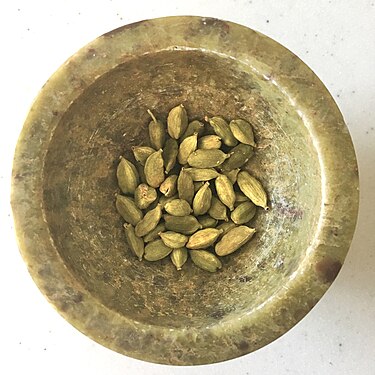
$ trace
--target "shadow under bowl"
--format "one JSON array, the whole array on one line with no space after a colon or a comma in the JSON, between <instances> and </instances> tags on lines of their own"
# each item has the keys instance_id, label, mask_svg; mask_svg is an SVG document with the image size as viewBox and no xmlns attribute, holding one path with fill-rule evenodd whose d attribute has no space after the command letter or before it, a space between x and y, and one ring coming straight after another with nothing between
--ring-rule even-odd
<instances>
[{"instance_id":1,"label":"shadow under bowl","mask_svg":"<svg viewBox=\"0 0 375 375\"><path fill-rule=\"evenodd\" d=\"M350 136L335 102L315 74L292 53L266 36L240 25L215 19L195 17L171 17L145 21L125 26L100 37L76 53L45 84L29 113L16 149L13 174L12 203L19 246L33 279L46 297L67 320L85 334L109 348L132 357L152 362L181 365L213 363L237 357L260 348L289 330L315 305L338 274L350 244L356 223L358 203L358 176L356 160ZM117 190L115 171L119 154L131 158L131 146L146 144L149 117L146 111L149 107L164 122L169 109L182 102L191 118L201 119L206 115L220 115L229 119L240 117L253 123L258 148L247 169L261 180L269 194L271 209L267 212L259 210L253 224L257 231L255 238L239 252L223 258L223 269L214 274L206 273L189 263L178 273L169 260L154 263L140 262L132 255L126 244L121 220L114 206L114 195Z\"/></svg>"}]
</instances>

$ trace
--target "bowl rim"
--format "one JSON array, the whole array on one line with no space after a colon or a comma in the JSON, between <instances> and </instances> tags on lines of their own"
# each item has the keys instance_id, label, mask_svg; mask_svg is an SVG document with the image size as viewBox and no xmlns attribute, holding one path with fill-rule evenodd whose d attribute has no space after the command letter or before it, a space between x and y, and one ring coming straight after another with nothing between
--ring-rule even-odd
<instances>
[{"instance_id":1,"label":"bowl rim","mask_svg":"<svg viewBox=\"0 0 375 375\"><path fill-rule=\"evenodd\" d=\"M20 252L34 281L47 299L66 320L83 333L104 346L131 357L157 363L179 365L191 365L215 363L244 355L264 346L281 336L305 316L321 298L338 274L350 245L357 220L359 193L358 172L356 158L350 135L335 101L318 77L295 55L286 48L263 34L238 24L213 18L194 16L175 16L142 21L126 25L104 34L82 48L65 62L50 78L40 91L31 108L18 140L13 163L11 199L16 235ZM294 102L311 136L318 155L322 177L322 204L315 236L299 269L279 293L265 302L254 312L235 321L224 322L202 329L175 329L144 324L127 318L109 309L87 292L66 267L50 237L42 206L42 181L44 160L52 134L64 112L77 97L99 77L120 64L150 51L179 50L204 49L240 60L271 83L280 86L288 99ZM282 60L293 66L293 72L284 65L275 63ZM275 316L284 321L280 324L269 318Z\"/></svg>"}]
</instances>

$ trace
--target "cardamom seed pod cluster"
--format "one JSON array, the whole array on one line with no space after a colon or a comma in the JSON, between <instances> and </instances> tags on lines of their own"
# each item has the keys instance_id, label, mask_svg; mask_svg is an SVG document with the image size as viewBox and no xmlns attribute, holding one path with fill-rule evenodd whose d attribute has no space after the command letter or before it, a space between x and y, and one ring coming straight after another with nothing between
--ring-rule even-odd
<instances>
[{"instance_id":1,"label":"cardamom seed pod cluster","mask_svg":"<svg viewBox=\"0 0 375 375\"><path fill-rule=\"evenodd\" d=\"M220 257L228 255L238 250L253 237L255 230L249 223L254 217L258 206L267 210L267 195L261 183L243 168L254 153L255 144L252 126L244 119L236 119L229 122L218 116L189 122L185 107L181 104L169 112L166 126L148 109L151 119L148 129L150 146L132 147L135 163L122 157L117 168L118 185L122 193L116 195L116 208L125 221L124 227L126 240L131 250L139 260L157 261L169 256L177 270L181 270L189 257L197 267L210 272L215 272L222 267Z\"/></svg>"}]
</instances>

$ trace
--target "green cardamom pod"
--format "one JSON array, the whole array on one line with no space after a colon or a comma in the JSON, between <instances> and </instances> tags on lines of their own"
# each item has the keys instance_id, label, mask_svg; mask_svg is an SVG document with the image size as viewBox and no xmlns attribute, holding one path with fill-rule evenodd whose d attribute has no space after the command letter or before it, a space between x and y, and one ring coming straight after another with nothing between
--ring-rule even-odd
<instances>
[{"instance_id":1,"label":"green cardamom pod","mask_svg":"<svg viewBox=\"0 0 375 375\"><path fill-rule=\"evenodd\" d=\"M183 105L183 104L178 105L180 106L175 107L170 111L168 115L167 122L168 132L171 138L178 139L183 135L187 128L188 124L188 119L186 110Z\"/></svg>"},{"instance_id":2,"label":"green cardamom pod","mask_svg":"<svg viewBox=\"0 0 375 375\"><path fill-rule=\"evenodd\" d=\"M169 175L160 186L159 191L166 197L170 197L176 194L177 194L177 182L178 176L176 175Z\"/></svg>"},{"instance_id":3,"label":"green cardamom pod","mask_svg":"<svg viewBox=\"0 0 375 375\"><path fill-rule=\"evenodd\" d=\"M236 168L239 168L246 164L248 160L252 157L254 153L253 151L253 147L245 144L240 143L230 151L230 157L222 164L221 169L224 171L230 171Z\"/></svg>"},{"instance_id":4,"label":"green cardamom pod","mask_svg":"<svg viewBox=\"0 0 375 375\"><path fill-rule=\"evenodd\" d=\"M188 124L187 128L183 135L180 138L181 142L182 141L195 133L198 133L198 136L201 136L203 133L205 129L204 124L196 119Z\"/></svg>"},{"instance_id":5,"label":"green cardamom pod","mask_svg":"<svg viewBox=\"0 0 375 375\"><path fill-rule=\"evenodd\" d=\"M224 144L231 147L235 146L238 142L237 141L233 135L231 130L228 124L223 118L219 117L216 116L211 118L205 117L205 121L209 122L210 126L211 125L215 132L221 139Z\"/></svg>"},{"instance_id":6,"label":"green cardamom pod","mask_svg":"<svg viewBox=\"0 0 375 375\"><path fill-rule=\"evenodd\" d=\"M224 171L223 169L223 174L227 176L233 185L234 184L235 184L237 180L238 173L240 172L240 168L238 168L228 171Z\"/></svg>"},{"instance_id":7,"label":"green cardamom pod","mask_svg":"<svg viewBox=\"0 0 375 375\"><path fill-rule=\"evenodd\" d=\"M133 146L132 149L134 156L135 160L141 164L143 166L144 166L147 159L152 153L156 152L156 150L150 147L146 146Z\"/></svg>"},{"instance_id":8,"label":"green cardamom pod","mask_svg":"<svg viewBox=\"0 0 375 375\"><path fill-rule=\"evenodd\" d=\"M170 255L171 260L172 262L175 266L177 270L181 270L182 266L186 263L188 256L188 252L186 248L184 247L180 247L182 248L174 249Z\"/></svg>"},{"instance_id":9,"label":"green cardamom pod","mask_svg":"<svg viewBox=\"0 0 375 375\"><path fill-rule=\"evenodd\" d=\"M190 215L181 217L166 214L163 217L165 221L166 229L172 231L184 234L189 235L197 231L197 230L202 228L201 224L198 221L195 217Z\"/></svg>"},{"instance_id":10,"label":"green cardamom pod","mask_svg":"<svg viewBox=\"0 0 375 375\"><path fill-rule=\"evenodd\" d=\"M232 253L240 248L248 242L253 236L256 230L248 227L244 225L242 225L232 229L227 232L215 246L215 250L216 254L220 256L224 256Z\"/></svg>"},{"instance_id":11,"label":"green cardamom pod","mask_svg":"<svg viewBox=\"0 0 375 375\"><path fill-rule=\"evenodd\" d=\"M134 200L138 208L143 209L147 209L157 198L157 193L155 189L154 188L142 183L135 189L134 198Z\"/></svg>"},{"instance_id":12,"label":"green cardamom pod","mask_svg":"<svg viewBox=\"0 0 375 375\"><path fill-rule=\"evenodd\" d=\"M185 168L185 171L189 173L193 180L194 181L208 181L217 177L220 175L214 168Z\"/></svg>"},{"instance_id":13,"label":"green cardamom pod","mask_svg":"<svg viewBox=\"0 0 375 375\"><path fill-rule=\"evenodd\" d=\"M160 121L156 119L152 112L148 109L147 111L153 120L149 123L149 136L150 142L153 148L157 150L162 149L164 146L166 136L166 132L164 124Z\"/></svg>"},{"instance_id":14,"label":"green cardamom pod","mask_svg":"<svg viewBox=\"0 0 375 375\"><path fill-rule=\"evenodd\" d=\"M221 220L228 221L227 213L227 209L225 205L217 198L213 195L211 202L211 206L208 212L209 215L213 218L217 220Z\"/></svg>"},{"instance_id":15,"label":"green cardamom pod","mask_svg":"<svg viewBox=\"0 0 375 375\"><path fill-rule=\"evenodd\" d=\"M194 133L194 134L188 137L181 142L178 152L178 161L180 165L184 165L187 164L187 160L190 154L196 150L197 146L198 133Z\"/></svg>"},{"instance_id":16,"label":"green cardamom pod","mask_svg":"<svg viewBox=\"0 0 375 375\"><path fill-rule=\"evenodd\" d=\"M147 182L151 187L158 188L165 179L164 168L164 163L162 155L162 149L150 155L147 159L144 168L144 172Z\"/></svg>"},{"instance_id":17,"label":"green cardamom pod","mask_svg":"<svg viewBox=\"0 0 375 375\"><path fill-rule=\"evenodd\" d=\"M125 194L129 194L134 195L135 190L139 183L139 175L136 168L133 163L122 157L120 157L120 162L117 168L117 176L118 184L121 190Z\"/></svg>"},{"instance_id":18,"label":"green cardamom pod","mask_svg":"<svg viewBox=\"0 0 375 375\"><path fill-rule=\"evenodd\" d=\"M238 174L237 183L241 191L256 205L262 207L267 210L269 209L267 205L267 195L264 189L259 181L255 178L245 171L242 171Z\"/></svg>"},{"instance_id":19,"label":"green cardamom pod","mask_svg":"<svg viewBox=\"0 0 375 375\"><path fill-rule=\"evenodd\" d=\"M191 235L186 245L187 249L204 249L212 245L218 238L222 232L223 231L215 228L206 228L201 230L200 230Z\"/></svg>"},{"instance_id":20,"label":"green cardamom pod","mask_svg":"<svg viewBox=\"0 0 375 375\"><path fill-rule=\"evenodd\" d=\"M229 125L233 135L239 142L255 147L256 145L254 140L254 136L252 127L247 121L240 119L235 119L237 120L232 120Z\"/></svg>"},{"instance_id":21,"label":"green cardamom pod","mask_svg":"<svg viewBox=\"0 0 375 375\"><path fill-rule=\"evenodd\" d=\"M223 163L231 155L226 154L222 151L217 149L199 149L189 155L187 162L191 167L200 168L206 168L217 167Z\"/></svg>"},{"instance_id":22,"label":"green cardamom pod","mask_svg":"<svg viewBox=\"0 0 375 375\"><path fill-rule=\"evenodd\" d=\"M184 168L182 168L177 181L177 188L178 194L180 199L184 199L185 200L191 205L193 201L194 193L194 186L192 178L189 173L188 174Z\"/></svg>"},{"instance_id":23,"label":"green cardamom pod","mask_svg":"<svg viewBox=\"0 0 375 375\"><path fill-rule=\"evenodd\" d=\"M222 268L222 266L221 262L215 255L208 251L202 250L190 250L189 253L192 260L195 265L200 268L207 271L212 272L216 272L217 270Z\"/></svg>"},{"instance_id":24,"label":"green cardamom pod","mask_svg":"<svg viewBox=\"0 0 375 375\"><path fill-rule=\"evenodd\" d=\"M203 186L205 182L203 181L196 181L198 182L193 182L194 186L194 193L195 193Z\"/></svg>"},{"instance_id":25,"label":"green cardamom pod","mask_svg":"<svg viewBox=\"0 0 375 375\"><path fill-rule=\"evenodd\" d=\"M198 142L198 148L201 149L220 149L221 147L222 142L220 137L216 135L208 135L201 137Z\"/></svg>"},{"instance_id":26,"label":"green cardamom pod","mask_svg":"<svg viewBox=\"0 0 375 375\"><path fill-rule=\"evenodd\" d=\"M232 211L231 215L231 219L234 223L238 225L247 223L248 222L255 216L256 211L256 207L252 202L248 201L240 204Z\"/></svg>"},{"instance_id":27,"label":"green cardamom pod","mask_svg":"<svg viewBox=\"0 0 375 375\"><path fill-rule=\"evenodd\" d=\"M227 233L230 230L236 227L236 225L235 223L231 221L227 221L217 226L217 230L218 229L224 230L223 231L220 237L221 237Z\"/></svg>"},{"instance_id":28,"label":"green cardamom pod","mask_svg":"<svg viewBox=\"0 0 375 375\"><path fill-rule=\"evenodd\" d=\"M124 225L126 239L129 246L132 251L138 258L141 262L144 252L144 242L142 238L138 237L135 233L134 227L130 224L126 223Z\"/></svg>"},{"instance_id":29,"label":"green cardamom pod","mask_svg":"<svg viewBox=\"0 0 375 375\"><path fill-rule=\"evenodd\" d=\"M159 222L159 224L152 230L146 235L143 238L144 242L148 243L149 242L153 241L159 238L159 234L160 232L164 232L166 230L165 223L163 222Z\"/></svg>"},{"instance_id":30,"label":"green cardamom pod","mask_svg":"<svg viewBox=\"0 0 375 375\"><path fill-rule=\"evenodd\" d=\"M243 193L239 192L235 192L236 198L236 203L240 203L247 202L249 201L249 197L248 199Z\"/></svg>"},{"instance_id":31,"label":"green cardamom pod","mask_svg":"<svg viewBox=\"0 0 375 375\"><path fill-rule=\"evenodd\" d=\"M197 218L199 222L202 226L202 228L214 228L217 226L218 220L217 220L213 218L208 215L202 215Z\"/></svg>"},{"instance_id":32,"label":"green cardamom pod","mask_svg":"<svg viewBox=\"0 0 375 375\"><path fill-rule=\"evenodd\" d=\"M184 247L188 240L187 236L183 234L171 231L166 231L168 232L163 232L158 234L165 245L174 249Z\"/></svg>"},{"instance_id":33,"label":"green cardamom pod","mask_svg":"<svg viewBox=\"0 0 375 375\"><path fill-rule=\"evenodd\" d=\"M194 215L197 216L205 214L209 209L211 206L212 192L209 186L209 182L206 182L199 190L196 194L193 200L193 207Z\"/></svg>"},{"instance_id":34,"label":"green cardamom pod","mask_svg":"<svg viewBox=\"0 0 375 375\"><path fill-rule=\"evenodd\" d=\"M189 215L193 211L187 201L183 199L175 199L165 204L164 209L165 211L171 215L176 216L185 216Z\"/></svg>"},{"instance_id":35,"label":"green cardamom pod","mask_svg":"<svg viewBox=\"0 0 375 375\"><path fill-rule=\"evenodd\" d=\"M147 212L142 220L138 222L138 223L135 228L135 232L138 237L140 237L144 236L154 229L158 224L160 220L162 215L162 211L161 206L159 203L155 208Z\"/></svg>"},{"instance_id":36,"label":"green cardamom pod","mask_svg":"<svg viewBox=\"0 0 375 375\"><path fill-rule=\"evenodd\" d=\"M145 247L144 259L148 261L157 261L162 259L166 257L171 253L173 249L168 247L163 243L161 239L159 239L148 243Z\"/></svg>"},{"instance_id":37,"label":"green cardamom pod","mask_svg":"<svg viewBox=\"0 0 375 375\"><path fill-rule=\"evenodd\" d=\"M132 224L133 226L137 225L138 222L142 220L143 216L143 214L141 210L137 207L133 199L125 196L119 195L116 195L116 206L117 210L126 222Z\"/></svg>"},{"instance_id":38,"label":"green cardamom pod","mask_svg":"<svg viewBox=\"0 0 375 375\"><path fill-rule=\"evenodd\" d=\"M171 138L168 138L165 144L165 147L163 151L163 156L165 168L165 173L168 174L172 169L175 166L178 153L178 144L176 140Z\"/></svg>"},{"instance_id":39,"label":"green cardamom pod","mask_svg":"<svg viewBox=\"0 0 375 375\"><path fill-rule=\"evenodd\" d=\"M235 200L236 198L232 183L230 181L228 177L224 175L221 175L215 179L215 184L217 195L221 202L228 207L229 207L230 211L233 211L234 207Z\"/></svg>"}]
</instances>

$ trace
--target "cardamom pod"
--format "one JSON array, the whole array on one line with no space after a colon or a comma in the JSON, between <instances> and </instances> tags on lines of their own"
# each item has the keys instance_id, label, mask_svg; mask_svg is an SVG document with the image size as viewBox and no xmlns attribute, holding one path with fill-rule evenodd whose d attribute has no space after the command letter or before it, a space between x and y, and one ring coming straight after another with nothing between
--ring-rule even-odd
<instances>
[{"instance_id":1,"label":"cardamom pod","mask_svg":"<svg viewBox=\"0 0 375 375\"><path fill-rule=\"evenodd\" d=\"M236 168L239 168L246 164L248 160L252 157L254 153L253 151L253 147L245 144L240 143L230 151L230 157L222 164L221 169L224 171L230 171Z\"/></svg>"},{"instance_id":2,"label":"cardamom pod","mask_svg":"<svg viewBox=\"0 0 375 375\"><path fill-rule=\"evenodd\" d=\"M200 230L191 235L186 245L187 249L204 249L212 245L218 238L222 232L223 231L215 228L206 228L201 230Z\"/></svg>"},{"instance_id":3,"label":"cardamom pod","mask_svg":"<svg viewBox=\"0 0 375 375\"><path fill-rule=\"evenodd\" d=\"M248 242L253 236L256 230L243 225L234 228L228 231L215 246L215 250L216 254L220 256L224 256L232 253L240 248Z\"/></svg>"},{"instance_id":4,"label":"cardamom pod","mask_svg":"<svg viewBox=\"0 0 375 375\"><path fill-rule=\"evenodd\" d=\"M237 176L240 170L240 168L237 168L230 171L222 171L224 175L226 175L228 177L232 184L235 184L237 180Z\"/></svg>"},{"instance_id":5,"label":"cardamom pod","mask_svg":"<svg viewBox=\"0 0 375 375\"><path fill-rule=\"evenodd\" d=\"M162 149L164 146L166 136L166 132L164 124L160 121L156 119L152 112L148 109L147 111L153 120L149 123L149 136L150 142L153 148L157 150Z\"/></svg>"},{"instance_id":6,"label":"cardamom pod","mask_svg":"<svg viewBox=\"0 0 375 375\"><path fill-rule=\"evenodd\" d=\"M151 187L158 188L164 180L165 176L164 171L164 163L162 155L162 151L161 149L155 152L148 157L145 164L144 168L144 172L147 182Z\"/></svg>"},{"instance_id":7,"label":"cardamom pod","mask_svg":"<svg viewBox=\"0 0 375 375\"><path fill-rule=\"evenodd\" d=\"M176 216L185 216L189 215L193 211L187 201L183 199L175 199L165 204L164 209L165 211L171 215Z\"/></svg>"},{"instance_id":8,"label":"cardamom pod","mask_svg":"<svg viewBox=\"0 0 375 375\"><path fill-rule=\"evenodd\" d=\"M236 199L235 194L232 183L230 181L228 177L224 175L221 175L215 179L215 184L217 195L221 202L228 207L229 207L230 211L233 211L234 207L235 199Z\"/></svg>"},{"instance_id":9,"label":"cardamom pod","mask_svg":"<svg viewBox=\"0 0 375 375\"><path fill-rule=\"evenodd\" d=\"M154 229L158 224L160 220L162 215L162 211L161 206L159 203L155 208L147 212L142 220L138 222L138 223L135 228L135 232L137 236L141 237L144 236Z\"/></svg>"},{"instance_id":10,"label":"cardamom pod","mask_svg":"<svg viewBox=\"0 0 375 375\"><path fill-rule=\"evenodd\" d=\"M189 235L197 231L197 230L202 228L201 224L198 221L195 217L190 215L181 217L166 214L163 217L165 221L166 229L172 231L184 234Z\"/></svg>"},{"instance_id":11,"label":"cardamom pod","mask_svg":"<svg viewBox=\"0 0 375 375\"><path fill-rule=\"evenodd\" d=\"M175 266L177 270L181 270L182 266L186 263L188 256L188 252L186 248L184 247L180 247L182 248L174 249L170 255L171 260L172 262Z\"/></svg>"},{"instance_id":12,"label":"cardamom pod","mask_svg":"<svg viewBox=\"0 0 375 375\"><path fill-rule=\"evenodd\" d=\"M144 252L144 241L139 237L135 234L134 227L130 224L126 223L122 226L124 226L125 234L127 242L129 246L132 251L138 258L141 262Z\"/></svg>"},{"instance_id":13,"label":"cardamom pod","mask_svg":"<svg viewBox=\"0 0 375 375\"><path fill-rule=\"evenodd\" d=\"M169 175L160 186L159 191L166 197L170 197L176 194L177 192L177 182L178 176L176 175Z\"/></svg>"},{"instance_id":14,"label":"cardamom pod","mask_svg":"<svg viewBox=\"0 0 375 375\"><path fill-rule=\"evenodd\" d=\"M195 196L193 200L193 207L194 215L197 216L205 214L209 209L211 206L212 192L209 186L209 182L206 182L198 191Z\"/></svg>"},{"instance_id":15,"label":"cardamom pod","mask_svg":"<svg viewBox=\"0 0 375 375\"><path fill-rule=\"evenodd\" d=\"M136 188L134 195L134 201L138 208L143 209L147 209L157 198L157 193L155 189L147 185L142 183Z\"/></svg>"},{"instance_id":16,"label":"cardamom pod","mask_svg":"<svg viewBox=\"0 0 375 375\"><path fill-rule=\"evenodd\" d=\"M144 165L143 167L140 163L136 163L136 168L138 172L140 180L140 182L148 184L147 183L146 178L144 172Z\"/></svg>"},{"instance_id":17,"label":"cardamom pod","mask_svg":"<svg viewBox=\"0 0 375 375\"><path fill-rule=\"evenodd\" d=\"M178 152L178 161L180 165L184 165L187 164L187 160L190 154L196 150L197 146L198 133L194 133L194 134L188 137L181 142Z\"/></svg>"},{"instance_id":18,"label":"cardamom pod","mask_svg":"<svg viewBox=\"0 0 375 375\"><path fill-rule=\"evenodd\" d=\"M178 139L183 135L187 128L188 124L188 119L186 110L183 105L183 104L178 105L180 106L175 107L170 111L168 115L167 122L168 132L171 138Z\"/></svg>"},{"instance_id":19,"label":"cardamom pod","mask_svg":"<svg viewBox=\"0 0 375 375\"><path fill-rule=\"evenodd\" d=\"M217 149L199 149L189 155L187 162L191 167L200 168L206 168L217 167L223 163L231 155L226 154L222 151Z\"/></svg>"},{"instance_id":20,"label":"cardamom pod","mask_svg":"<svg viewBox=\"0 0 375 375\"><path fill-rule=\"evenodd\" d=\"M178 194L180 199L184 199L185 200L191 205L193 201L194 193L194 186L192 178L189 173L186 172L185 168L182 168L177 181L177 188Z\"/></svg>"},{"instance_id":21,"label":"cardamom pod","mask_svg":"<svg viewBox=\"0 0 375 375\"><path fill-rule=\"evenodd\" d=\"M194 186L194 193L195 193L203 186L205 182L203 181L199 181L197 182L193 182Z\"/></svg>"},{"instance_id":22,"label":"cardamom pod","mask_svg":"<svg viewBox=\"0 0 375 375\"><path fill-rule=\"evenodd\" d=\"M196 119L188 124L187 128L183 135L180 138L181 142L182 141L195 133L198 133L198 136L201 136L203 133L205 129L204 124Z\"/></svg>"},{"instance_id":23,"label":"cardamom pod","mask_svg":"<svg viewBox=\"0 0 375 375\"><path fill-rule=\"evenodd\" d=\"M198 148L201 149L220 149L221 147L222 142L220 137L216 135L208 135L201 137L198 142Z\"/></svg>"},{"instance_id":24,"label":"cardamom pod","mask_svg":"<svg viewBox=\"0 0 375 375\"><path fill-rule=\"evenodd\" d=\"M215 178L219 176L220 174L213 168L185 168L185 171L189 173L193 180L194 181L207 181Z\"/></svg>"},{"instance_id":25,"label":"cardamom pod","mask_svg":"<svg viewBox=\"0 0 375 375\"><path fill-rule=\"evenodd\" d=\"M238 174L237 183L241 191L256 205L262 207L267 210L269 209L267 205L267 195L265 191L260 182L246 171L242 171Z\"/></svg>"},{"instance_id":26,"label":"cardamom pod","mask_svg":"<svg viewBox=\"0 0 375 375\"><path fill-rule=\"evenodd\" d=\"M231 218L234 223L238 225L247 223L248 222L255 216L256 211L256 207L252 202L248 201L240 204L233 210L231 214Z\"/></svg>"},{"instance_id":27,"label":"cardamom pod","mask_svg":"<svg viewBox=\"0 0 375 375\"><path fill-rule=\"evenodd\" d=\"M165 173L168 174L172 169L175 166L178 153L178 144L176 140L169 137L165 143L165 146L163 152L163 156L165 168Z\"/></svg>"},{"instance_id":28,"label":"cardamom pod","mask_svg":"<svg viewBox=\"0 0 375 375\"><path fill-rule=\"evenodd\" d=\"M236 145L238 143L236 139L235 139L227 122L222 118L220 117L216 116L211 118L205 117L205 121L209 122L209 123L212 127L217 135L221 138L223 143L228 146L232 147Z\"/></svg>"},{"instance_id":29,"label":"cardamom pod","mask_svg":"<svg viewBox=\"0 0 375 375\"><path fill-rule=\"evenodd\" d=\"M241 203L249 201L249 197L248 199L243 193L239 192L235 192L236 198L236 203Z\"/></svg>"},{"instance_id":30,"label":"cardamom pod","mask_svg":"<svg viewBox=\"0 0 375 375\"><path fill-rule=\"evenodd\" d=\"M117 168L117 176L118 184L121 190L125 194L129 194L133 195L135 190L139 183L139 175L136 168L133 163L122 157L120 157L120 162Z\"/></svg>"},{"instance_id":31,"label":"cardamom pod","mask_svg":"<svg viewBox=\"0 0 375 375\"><path fill-rule=\"evenodd\" d=\"M159 235L164 244L169 247L175 249L179 248L184 247L188 240L187 236L183 234L171 231L169 231L165 232L159 233Z\"/></svg>"},{"instance_id":32,"label":"cardamom pod","mask_svg":"<svg viewBox=\"0 0 375 375\"><path fill-rule=\"evenodd\" d=\"M153 241L159 238L159 234L160 232L164 232L166 230L165 223L163 222L159 222L159 224L151 231L146 235L143 238L144 242L148 243L149 242Z\"/></svg>"},{"instance_id":33,"label":"cardamom pod","mask_svg":"<svg viewBox=\"0 0 375 375\"><path fill-rule=\"evenodd\" d=\"M236 227L236 225L235 223L231 221L227 221L217 226L217 230L218 229L224 230L219 238L226 234L228 231Z\"/></svg>"},{"instance_id":34,"label":"cardamom pod","mask_svg":"<svg viewBox=\"0 0 375 375\"><path fill-rule=\"evenodd\" d=\"M222 268L222 266L221 262L215 255L208 251L202 250L190 250L189 253L192 260L195 265L200 268L207 271L212 272L216 272L217 270Z\"/></svg>"},{"instance_id":35,"label":"cardamom pod","mask_svg":"<svg viewBox=\"0 0 375 375\"><path fill-rule=\"evenodd\" d=\"M132 149L134 156L135 160L141 164L143 166L144 166L147 159L152 153L156 152L156 150L150 147L146 146L133 146Z\"/></svg>"},{"instance_id":36,"label":"cardamom pod","mask_svg":"<svg viewBox=\"0 0 375 375\"><path fill-rule=\"evenodd\" d=\"M227 209L225 205L217 198L213 195L211 202L211 206L209 210L208 209L208 214L213 218L217 220L223 220L228 221L227 213Z\"/></svg>"},{"instance_id":37,"label":"cardamom pod","mask_svg":"<svg viewBox=\"0 0 375 375\"><path fill-rule=\"evenodd\" d=\"M161 196L159 200L159 204L161 204L162 209L164 209L166 204L171 201L175 199L178 199L178 194L172 196L171 197Z\"/></svg>"},{"instance_id":38,"label":"cardamom pod","mask_svg":"<svg viewBox=\"0 0 375 375\"><path fill-rule=\"evenodd\" d=\"M231 130L233 135L239 142L255 147L256 145L254 140L254 136L252 127L247 121L240 119L235 119L237 120L232 120L229 125L230 129Z\"/></svg>"},{"instance_id":39,"label":"cardamom pod","mask_svg":"<svg viewBox=\"0 0 375 375\"><path fill-rule=\"evenodd\" d=\"M218 222L219 221L215 219L208 215L202 215L204 216L200 216L197 218L199 222L202 226L202 228L215 228Z\"/></svg>"},{"instance_id":40,"label":"cardamom pod","mask_svg":"<svg viewBox=\"0 0 375 375\"><path fill-rule=\"evenodd\" d=\"M144 258L148 261L157 261L162 259L166 257L171 253L173 249L168 247L163 243L161 239L159 239L148 243L145 247Z\"/></svg>"},{"instance_id":41,"label":"cardamom pod","mask_svg":"<svg viewBox=\"0 0 375 375\"><path fill-rule=\"evenodd\" d=\"M117 210L126 222L132 224L134 227L143 218L143 214L141 210L137 207L133 199L125 196L119 195L116 195L116 206Z\"/></svg>"}]
</instances>

